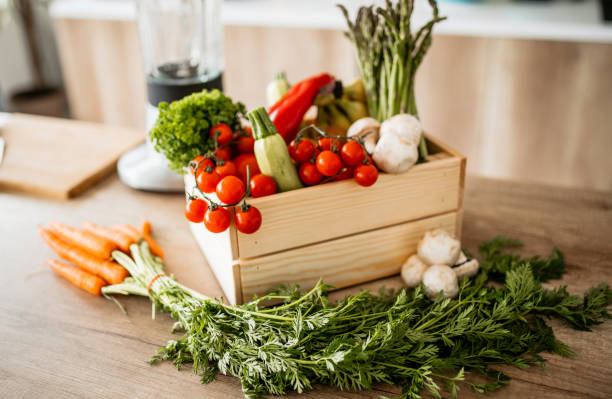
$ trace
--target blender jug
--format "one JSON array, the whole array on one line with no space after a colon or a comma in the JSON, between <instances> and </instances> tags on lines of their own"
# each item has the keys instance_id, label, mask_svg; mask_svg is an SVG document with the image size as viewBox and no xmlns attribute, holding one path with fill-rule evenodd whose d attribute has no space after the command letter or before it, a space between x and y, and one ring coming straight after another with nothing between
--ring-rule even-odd
<instances>
[{"instance_id":1,"label":"blender jug","mask_svg":"<svg viewBox=\"0 0 612 399\"><path fill-rule=\"evenodd\" d=\"M147 90L146 119L147 131L151 129L158 115L158 103L163 102L172 102L190 94L205 89L222 89L222 77L224 66L222 28L220 13L221 0L139 0L137 4L138 26ZM182 177L172 172L167 166L167 160L153 149L153 145L147 139L146 143L122 156L118 164L119 176L124 183L134 188L155 191L184 191L184 186Z\"/></svg>"}]
</instances>

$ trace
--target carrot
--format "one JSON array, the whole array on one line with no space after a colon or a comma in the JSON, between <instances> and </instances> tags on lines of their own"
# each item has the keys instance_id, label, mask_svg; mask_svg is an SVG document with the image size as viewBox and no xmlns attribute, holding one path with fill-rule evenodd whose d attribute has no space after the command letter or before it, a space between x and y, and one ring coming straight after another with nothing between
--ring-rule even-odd
<instances>
[{"instance_id":1,"label":"carrot","mask_svg":"<svg viewBox=\"0 0 612 399\"><path fill-rule=\"evenodd\" d=\"M93 234L61 223L51 222L50 225L54 231L62 240L79 247L97 257L105 259L109 259L113 250L117 248L116 244L106 239Z\"/></svg>"},{"instance_id":2,"label":"carrot","mask_svg":"<svg viewBox=\"0 0 612 399\"><path fill-rule=\"evenodd\" d=\"M142 235L140 231L134 227L130 225L126 224L118 224L111 226L113 230L121 232L127 235L133 240L136 242L140 241L142 239Z\"/></svg>"},{"instance_id":3,"label":"carrot","mask_svg":"<svg viewBox=\"0 0 612 399\"><path fill-rule=\"evenodd\" d=\"M48 259L47 262L56 273L80 288L95 295L101 295L101 288L106 285L106 282L97 276L70 265L66 263L51 259Z\"/></svg>"},{"instance_id":4,"label":"carrot","mask_svg":"<svg viewBox=\"0 0 612 399\"><path fill-rule=\"evenodd\" d=\"M116 284L121 282L130 274L127 270L118 264L108 260L97 258L79 247L71 244L64 241L50 230L39 227L39 234L48 245L62 258L73 263L86 271L96 275L104 279L107 283Z\"/></svg>"},{"instance_id":5,"label":"carrot","mask_svg":"<svg viewBox=\"0 0 612 399\"><path fill-rule=\"evenodd\" d=\"M89 222L84 222L84 230L89 232L97 236L102 237L115 243L121 250L125 252L129 252L129 247L135 241L129 236L122 232L106 227L97 225L93 223Z\"/></svg>"},{"instance_id":6,"label":"carrot","mask_svg":"<svg viewBox=\"0 0 612 399\"><path fill-rule=\"evenodd\" d=\"M148 234L143 234L143 238L147 243L148 244L152 254L153 254L161 258L165 257L164 256L163 251L161 248L152 237Z\"/></svg>"},{"instance_id":7,"label":"carrot","mask_svg":"<svg viewBox=\"0 0 612 399\"><path fill-rule=\"evenodd\" d=\"M143 235L151 235L152 231L151 225L149 221L148 220L144 220L141 226L141 231Z\"/></svg>"}]
</instances>

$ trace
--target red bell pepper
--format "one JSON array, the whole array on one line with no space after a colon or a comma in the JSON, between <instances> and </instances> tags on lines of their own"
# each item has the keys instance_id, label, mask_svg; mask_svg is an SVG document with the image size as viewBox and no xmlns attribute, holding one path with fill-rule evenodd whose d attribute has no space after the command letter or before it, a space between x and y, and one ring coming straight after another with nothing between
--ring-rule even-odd
<instances>
[{"instance_id":1,"label":"red bell pepper","mask_svg":"<svg viewBox=\"0 0 612 399\"><path fill-rule=\"evenodd\" d=\"M268 112L278 132L284 139L287 144L291 142L297 134L301 122L305 114L313 103L317 95L322 88L334 81L334 77L325 73L303 80L295 85L276 103L268 110Z\"/></svg>"}]
</instances>

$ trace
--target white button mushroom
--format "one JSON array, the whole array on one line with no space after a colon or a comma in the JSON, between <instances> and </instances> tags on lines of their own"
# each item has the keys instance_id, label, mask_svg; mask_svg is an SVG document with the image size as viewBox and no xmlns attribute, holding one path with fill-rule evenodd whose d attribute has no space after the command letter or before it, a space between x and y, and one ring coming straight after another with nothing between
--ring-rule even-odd
<instances>
[{"instance_id":1,"label":"white button mushroom","mask_svg":"<svg viewBox=\"0 0 612 399\"><path fill-rule=\"evenodd\" d=\"M347 132L348 137L364 137L364 145L367 152L371 154L374 150L379 137L379 132L381 125L378 121L373 118L369 117L365 117L359 119L352 123Z\"/></svg>"},{"instance_id":2,"label":"white button mushroom","mask_svg":"<svg viewBox=\"0 0 612 399\"><path fill-rule=\"evenodd\" d=\"M401 276L406 285L410 288L416 287L422 282L422 278L423 274L428 267L417 255L411 255L407 260L402 267L401 272Z\"/></svg>"},{"instance_id":3,"label":"white button mushroom","mask_svg":"<svg viewBox=\"0 0 612 399\"><path fill-rule=\"evenodd\" d=\"M457 274L448 266L444 265L433 265L426 270L423 275L423 282L427 296L432 299L436 297L442 291L445 298L451 298L457 295L459 290Z\"/></svg>"},{"instance_id":4,"label":"white button mushroom","mask_svg":"<svg viewBox=\"0 0 612 399\"><path fill-rule=\"evenodd\" d=\"M387 134L379 139L373 152L372 157L378 167L385 172L395 174L402 173L406 171L415 164L418 158L418 153L417 144L403 140L400 136L392 134Z\"/></svg>"},{"instance_id":5,"label":"white button mushroom","mask_svg":"<svg viewBox=\"0 0 612 399\"><path fill-rule=\"evenodd\" d=\"M415 117L409 114L398 114L384 121L380 127L380 134L381 138L386 135L390 134L395 135L407 142L416 145L419 143L422 133L422 126L419 120Z\"/></svg>"},{"instance_id":6,"label":"white button mushroom","mask_svg":"<svg viewBox=\"0 0 612 399\"><path fill-rule=\"evenodd\" d=\"M475 275L479 270L479 263L477 259L472 259L465 262L459 265L460 266L453 267L453 270L459 279L466 277L471 277Z\"/></svg>"},{"instance_id":7,"label":"white button mushroom","mask_svg":"<svg viewBox=\"0 0 612 399\"><path fill-rule=\"evenodd\" d=\"M460 242L444 230L437 229L425 233L424 237L418 242L417 253L422 261L429 265L439 264L448 265L455 265L461 251Z\"/></svg>"}]
</instances>

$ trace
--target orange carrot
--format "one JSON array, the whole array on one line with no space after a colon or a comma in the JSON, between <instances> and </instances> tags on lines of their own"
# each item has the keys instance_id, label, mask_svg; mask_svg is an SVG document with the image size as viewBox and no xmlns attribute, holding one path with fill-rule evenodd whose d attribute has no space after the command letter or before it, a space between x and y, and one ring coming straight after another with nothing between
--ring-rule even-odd
<instances>
[{"instance_id":1,"label":"orange carrot","mask_svg":"<svg viewBox=\"0 0 612 399\"><path fill-rule=\"evenodd\" d=\"M101 295L101 288L106 285L107 285L105 281L95 275L82 270L76 267L74 267L66 263L51 259L48 259L47 262L56 273L80 288L95 295Z\"/></svg>"},{"instance_id":2,"label":"orange carrot","mask_svg":"<svg viewBox=\"0 0 612 399\"><path fill-rule=\"evenodd\" d=\"M133 240L136 242L140 241L142 239L142 235L140 231L134 227L130 225L126 224L118 224L112 226L113 231L114 230L119 231L127 235Z\"/></svg>"},{"instance_id":3,"label":"orange carrot","mask_svg":"<svg viewBox=\"0 0 612 399\"><path fill-rule=\"evenodd\" d=\"M79 247L97 257L105 259L109 259L113 250L114 250L118 247L114 243L106 239L93 234L61 223L51 222L50 225L54 231L62 240Z\"/></svg>"},{"instance_id":4,"label":"orange carrot","mask_svg":"<svg viewBox=\"0 0 612 399\"><path fill-rule=\"evenodd\" d=\"M73 263L86 271L96 275L102 278L109 283L114 284L122 282L129 274L127 270L117 263L107 260L98 258L92 255L81 248L64 241L50 230L39 227L39 234L48 245L62 258Z\"/></svg>"},{"instance_id":5,"label":"orange carrot","mask_svg":"<svg viewBox=\"0 0 612 399\"><path fill-rule=\"evenodd\" d=\"M147 243L148 244L152 254L157 256L161 258L164 256L163 251L161 248L152 237L148 234L143 234L143 238Z\"/></svg>"},{"instance_id":6,"label":"orange carrot","mask_svg":"<svg viewBox=\"0 0 612 399\"><path fill-rule=\"evenodd\" d=\"M102 237L115 243L121 250L125 252L129 252L129 246L135 242L130 236L124 233L107 227L101 226L95 224L87 221L84 225L84 230L89 232L97 236Z\"/></svg>"},{"instance_id":7,"label":"orange carrot","mask_svg":"<svg viewBox=\"0 0 612 399\"><path fill-rule=\"evenodd\" d=\"M152 231L151 225L149 221L148 220L144 220L141 226L141 231L143 235L151 235Z\"/></svg>"}]
</instances>

